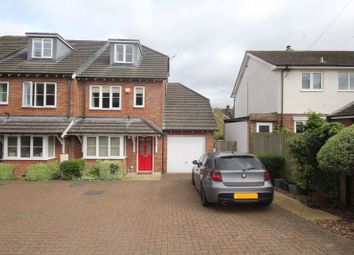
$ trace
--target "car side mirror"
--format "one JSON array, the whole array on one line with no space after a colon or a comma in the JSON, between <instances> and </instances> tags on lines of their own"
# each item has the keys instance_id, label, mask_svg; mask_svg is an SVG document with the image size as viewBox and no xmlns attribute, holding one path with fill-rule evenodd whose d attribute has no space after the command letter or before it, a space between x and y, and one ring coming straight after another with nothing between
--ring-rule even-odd
<instances>
[{"instance_id":1,"label":"car side mirror","mask_svg":"<svg viewBox=\"0 0 354 255\"><path fill-rule=\"evenodd\" d=\"M197 165L200 163L196 160L194 160L193 159L192 164Z\"/></svg>"}]
</instances>

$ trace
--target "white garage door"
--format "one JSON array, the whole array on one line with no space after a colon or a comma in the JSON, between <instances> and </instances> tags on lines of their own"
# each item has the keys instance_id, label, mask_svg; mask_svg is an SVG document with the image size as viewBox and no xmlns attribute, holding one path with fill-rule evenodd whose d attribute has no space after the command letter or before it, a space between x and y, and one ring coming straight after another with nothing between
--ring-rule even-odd
<instances>
[{"instance_id":1,"label":"white garage door","mask_svg":"<svg viewBox=\"0 0 354 255\"><path fill-rule=\"evenodd\" d=\"M192 160L199 159L202 154L205 153L205 136L168 136L167 141L167 173L190 173L193 167Z\"/></svg>"}]
</instances>

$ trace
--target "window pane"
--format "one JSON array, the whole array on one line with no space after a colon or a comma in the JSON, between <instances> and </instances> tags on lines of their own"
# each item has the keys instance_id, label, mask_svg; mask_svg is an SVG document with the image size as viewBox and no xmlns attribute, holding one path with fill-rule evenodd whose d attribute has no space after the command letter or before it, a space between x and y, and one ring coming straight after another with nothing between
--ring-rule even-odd
<instances>
[{"instance_id":1,"label":"window pane","mask_svg":"<svg viewBox=\"0 0 354 255\"><path fill-rule=\"evenodd\" d=\"M21 157L30 157L30 139L32 139L28 136L22 136L21 139Z\"/></svg>"},{"instance_id":2,"label":"window pane","mask_svg":"<svg viewBox=\"0 0 354 255\"><path fill-rule=\"evenodd\" d=\"M99 156L108 156L108 137L104 136L100 136L99 139Z\"/></svg>"},{"instance_id":3,"label":"window pane","mask_svg":"<svg viewBox=\"0 0 354 255\"><path fill-rule=\"evenodd\" d=\"M24 100L25 101L24 104L26 106L31 106L31 83L25 83L25 93L24 91L25 95Z\"/></svg>"},{"instance_id":4,"label":"window pane","mask_svg":"<svg viewBox=\"0 0 354 255\"><path fill-rule=\"evenodd\" d=\"M322 87L321 82L322 84L321 73L313 73L313 89L321 89Z\"/></svg>"},{"instance_id":5,"label":"window pane","mask_svg":"<svg viewBox=\"0 0 354 255\"><path fill-rule=\"evenodd\" d=\"M354 90L354 73L350 73L350 85L349 89L352 90Z\"/></svg>"},{"instance_id":6,"label":"window pane","mask_svg":"<svg viewBox=\"0 0 354 255\"><path fill-rule=\"evenodd\" d=\"M269 133L270 131L270 127L267 125L261 125L260 124L259 129L260 134L262 132Z\"/></svg>"},{"instance_id":7,"label":"window pane","mask_svg":"<svg viewBox=\"0 0 354 255\"><path fill-rule=\"evenodd\" d=\"M53 95L47 95L46 98L46 105L49 106L54 106L55 104L55 96Z\"/></svg>"},{"instance_id":8,"label":"window pane","mask_svg":"<svg viewBox=\"0 0 354 255\"><path fill-rule=\"evenodd\" d=\"M116 45L116 60L119 61L124 61L124 49L123 45Z\"/></svg>"},{"instance_id":9,"label":"window pane","mask_svg":"<svg viewBox=\"0 0 354 255\"><path fill-rule=\"evenodd\" d=\"M144 98L144 89L142 88L135 88L135 89L136 105L139 106L143 106L144 104L143 100Z\"/></svg>"},{"instance_id":10,"label":"window pane","mask_svg":"<svg viewBox=\"0 0 354 255\"><path fill-rule=\"evenodd\" d=\"M55 155L55 137L53 136L49 136L48 139L48 156L50 157L54 157Z\"/></svg>"},{"instance_id":11,"label":"window pane","mask_svg":"<svg viewBox=\"0 0 354 255\"><path fill-rule=\"evenodd\" d=\"M126 45L126 62L133 62L133 45Z\"/></svg>"},{"instance_id":12,"label":"window pane","mask_svg":"<svg viewBox=\"0 0 354 255\"><path fill-rule=\"evenodd\" d=\"M12 157L16 157L17 155L17 137L8 137L8 156Z\"/></svg>"},{"instance_id":13,"label":"window pane","mask_svg":"<svg viewBox=\"0 0 354 255\"><path fill-rule=\"evenodd\" d=\"M0 103L8 102L7 101L7 84L5 83L1 83L0 86Z\"/></svg>"},{"instance_id":14,"label":"window pane","mask_svg":"<svg viewBox=\"0 0 354 255\"><path fill-rule=\"evenodd\" d=\"M55 95L55 84L46 84L46 92L47 96L48 94L53 95Z\"/></svg>"},{"instance_id":15,"label":"window pane","mask_svg":"<svg viewBox=\"0 0 354 255\"><path fill-rule=\"evenodd\" d=\"M136 105L139 106L143 106L143 97L141 95L137 95L136 100Z\"/></svg>"},{"instance_id":16,"label":"window pane","mask_svg":"<svg viewBox=\"0 0 354 255\"><path fill-rule=\"evenodd\" d=\"M348 88L348 73L346 72L339 72L338 77L339 78L338 82L339 86L339 90L347 90Z\"/></svg>"},{"instance_id":17,"label":"window pane","mask_svg":"<svg viewBox=\"0 0 354 255\"><path fill-rule=\"evenodd\" d=\"M35 85L36 101L36 105L34 106L44 106L44 84L42 83L36 83Z\"/></svg>"},{"instance_id":18,"label":"window pane","mask_svg":"<svg viewBox=\"0 0 354 255\"><path fill-rule=\"evenodd\" d=\"M296 121L295 123L296 127L295 125L296 131L296 133L300 133L304 131L304 123L301 121Z\"/></svg>"},{"instance_id":19,"label":"window pane","mask_svg":"<svg viewBox=\"0 0 354 255\"><path fill-rule=\"evenodd\" d=\"M87 137L87 156L96 156L96 137Z\"/></svg>"},{"instance_id":20,"label":"window pane","mask_svg":"<svg viewBox=\"0 0 354 255\"><path fill-rule=\"evenodd\" d=\"M33 39L33 56L36 57L41 57L42 47L42 40L40 39Z\"/></svg>"},{"instance_id":21,"label":"window pane","mask_svg":"<svg viewBox=\"0 0 354 255\"><path fill-rule=\"evenodd\" d=\"M43 57L51 57L52 45L52 40L48 39L43 39Z\"/></svg>"},{"instance_id":22,"label":"window pane","mask_svg":"<svg viewBox=\"0 0 354 255\"><path fill-rule=\"evenodd\" d=\"M110 108L110 87L107 86L103 86L102 89L102 108Z\"/></svg>"},{"instance_id":23,"label":"window pane","mask_svg":"<svg viewBox=\"0 0 354 255\"><path fill-rule=\"evenodd\" d=\"M99 103L100 91L99 87L91 87L91 96L92 100L91 105L92 103L91 107L97 108L99 107Z\"/></svg>"},{"instance_id":24,"label":"window pane","mask_svg":"<svg viewBox=\"0 0 354 255\"><path fill-rule=\"evenodd\" d=\"M41 137L33 137L33 156L36 157L42 157L43 155L43 138Z\"/></svg>"},{"instance_id":25,"label":"window pane","mask_svg":"<svg viewBox=\"0 0 354 255\"><path fill-rule=\"evenodd\" d=\"M310 89L310 73L302 73L302 89Z\"/></svg>"},{"instance_id":26,"label":"window pane","mask_svg":"<svg viewBox=\"0 0 354 255\"><path fill-rule=\"evenodd\" d=\"M118 137L111 137L111 156L120 156L120 138Z\"/></svg>"}]
</instances>

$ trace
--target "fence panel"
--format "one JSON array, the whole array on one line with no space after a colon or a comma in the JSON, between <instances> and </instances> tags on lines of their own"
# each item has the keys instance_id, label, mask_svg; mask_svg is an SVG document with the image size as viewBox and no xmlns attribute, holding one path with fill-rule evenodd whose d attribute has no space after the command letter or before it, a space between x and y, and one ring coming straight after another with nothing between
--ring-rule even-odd
<instances>
[{"instance_id":1,"label":"fence panel","mask_svg":"<svg viewBox=\"0 0 354 255\"><path fill-rule=\"evenodd\" d=\"M236 151L237 149L237 143L234 141L226 141L228 142L221 140L215 140L214 143L214 147L216 152L225 151Z\"/></svg>"},{"instance_id":2,"label":"fence panel","mask_svg":"<svg viewBox=\"0 0 354 255\"><path fill-rule=\"evenodd\" d=\"M288 143L287 143L290 138L296 135L296 134L271 133L252 133L250 137L250 150L252 153L269 152L284 157L285 163L284 170L281 177L291 180L293 180L294 165L294 159L289 149Z\"/></svg>"}]
</instances>

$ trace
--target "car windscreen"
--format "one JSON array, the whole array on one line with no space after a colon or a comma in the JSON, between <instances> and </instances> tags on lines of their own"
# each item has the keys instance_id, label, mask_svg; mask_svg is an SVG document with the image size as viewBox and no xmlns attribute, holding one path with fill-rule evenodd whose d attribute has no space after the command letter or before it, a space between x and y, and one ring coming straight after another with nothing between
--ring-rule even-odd
<instances>
[{"instance_id":1,"label":"car windscreen","mask_svg":"<svg viewBox=\"0 0 354 255\"><path fill-rule=\"evenodd\" d=\"M216 169L225 170L234 170L253 169L261 169L263 168L259 161L254 157L250 156L229 156L225 157L221 157L216 159Z\"/></svg>"}]
</instances>

